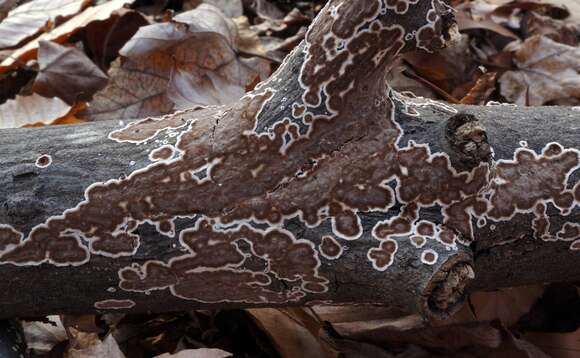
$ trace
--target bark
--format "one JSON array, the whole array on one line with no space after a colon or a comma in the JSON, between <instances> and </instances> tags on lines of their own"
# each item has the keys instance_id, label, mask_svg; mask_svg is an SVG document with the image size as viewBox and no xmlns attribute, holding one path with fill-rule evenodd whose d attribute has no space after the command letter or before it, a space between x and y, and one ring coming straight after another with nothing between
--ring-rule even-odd
<instances>
[{"instance_id":1,"label":"bark","mask_svg":"<svg viewBox=\"0 0 580 358\"><path fill-rule=\"evenodd\" d=\"M579 126L577 110L561 108L520 108L508 106L464 107L405 97L390 90L383 79L398 52L419 48L432 49L442 47L452 22L449 8L437 1L400 1L392 7L373 0L331 1L316 20L306 38L270 79L232 106L199 109L126 123L115 120L75 126L0 130L0 297L1 317L118 310L143 312L199 308L255 307L325 303L378 303L402 312L419 312L427 317L445 317L461 306L467 291L542 282L580 280L580 242Z\"/></svg>"}]
</instances>

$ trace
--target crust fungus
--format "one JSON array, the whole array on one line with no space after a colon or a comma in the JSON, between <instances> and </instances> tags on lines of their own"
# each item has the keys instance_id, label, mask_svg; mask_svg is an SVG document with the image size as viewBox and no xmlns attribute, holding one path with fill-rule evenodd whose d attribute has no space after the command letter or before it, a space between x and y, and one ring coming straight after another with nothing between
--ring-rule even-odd
<instances>
[{"instance_id":1,"label":"crust fungus","mask_svg":"<svg viewBox=\"0 0 580 358\"><path fill-rule=\"evenodd\" d=\"M0 224L0 252L1 252L15 245L19 244L23 236L20 232L16 231L13 227L8 225Z\"/></svg>"},{"instance_id":2,"label":"crust fungus","mask_svg":"<svg viewBox=\"0 0 580 358\"><path fill-rule=\"evenodd\" d=\"M367 255L373 266L376 270L383 271L387 270L394 262L394 258L398 248L398 244L397 241L390 239L381 241L379 248L373 248L368 251Z\"/></svg>"},{"instance_id":3,"label":"crust fungus","mask_svg":"<svg viewBox=\"0 0 580 358\"><path fill-rule=\"evenodd\" d=\"M94 307L99 310L117 310L130 309L136 306L136 304L133 300L127 299L121 299L123 300L115 299L108 299L100 301L94 303Z\"/></svg>"},{"instance_id":4,"label":"crust fungus","mask_svg":"<svg viewBox=\"0 0 580 358\"><path fill-rule=\"evenodd\" d=\"M168 160L172 158L174 154L174 150L173 146L168 145L164 145L164 146L158 148L152 151L149 155L149 159L152 161L159 161Z\"/></svg>"},{"instance_id":5,"label":"crust fungus","mask_svg":"<svg viewBox=\"0 0 580 358\"><path fill-rule=\"evenodd\" d=\"M433 265L437 262L438 258L438 254L436 251L429 249L425 250L421 253L421 262L428 265Z\"/></svg>"},{"instance_id":6,"label":"crust fungus","mask_svg":"<svg viewBox=\"0 0 580 358\"><path fill-rule=\"evenodd\" d=\"M172 294L180 298L204 302L244 302L248 303L273 302L281 303L299 300L308 293L322 293L327 291L327 280L321 277L318 272L320 262L313 244L307 240L296 240L290 232L280 229L262 231L243 224L234 230L216 230L206 219L200 219L194 228L185 230L180 233L180 243L189 250L190 254L173 258L167 264L157 261L150 261L141 266L126 267L119 271L120 287L127 291L146 292L152 290L169 288ZM252 257L263 261L264 265L261 269L251 269L247 263ZM282 290L272 289L271 285L278 281L284 281L289 288ZM249 252L244 253L240 248L241 241L250 245Z\"/></svg>"},{"instance_id":7,"label":"crust fungus","mask_svg":"<svg viewBox=\"0 0 580 358\"><path fill-rule=\"evenodd\" d=\"M441 0L365 0L363 6L357 1L331 1L314 22L305 38L271 78L231 106L187 110L163 117L139 120L109 134L112 141L139 145L157 139L172 141L150 153L152 162L124 178L95 183L86 188L84 201L34 227L26 238L18 232L7 241L0 262L34 266L46 262L58 265L81 265L93 255L116 257L135 255L140 245L139 226L146 223L154 225L159 233L171 237L176 234L175 219L196 218L196 225L179 231L179 243L187 252L165 262L156 260L124 267L118 272L121 290L139 292L168 289L175 297L201 302L283 303L300 301L309 295L329 293L331 283L322 273L319 254L328 259L342 259L342 246L331 236L323 236L318 252L313 243L284 228L288 220L296 220L298 226L311 228L330 223L335 236L350 240L374 237L379 245L366 251L369 262L360 262L382 272L393 266L400 245L412 246L414 262L420 256L425 272L438 271L434 278L426 274L430 289L422 297L428 310L442 313L459 303L463 287L473 274L466 262L445 258L459 256L456 241L467 243L475 238L471 221L490 213L496 218L527 205L520 203L524 185L532 184L533 205L538 200L550 200L563 208L572 195L566 187L566 175L575 165L570 150L550 148L539 159L525 151L517 152L515 163L501 161L492 173L487 162L458 173L446 153L432 153L428 144L400 144L404 129L396 121L394 95L383 80L385 71L402 49L441 47L447 31L450 11ZM444 223L421 220L420 210L440 206ZM537 180L519 170L535 172L538 166L548 166L548 172ZM102 308L130 304L124 300L95 302ZM466 139L484 141L482 134L471 127ZM374 221L362 226L361 215L374 212ZM486 197L492 174L496 180L489 204ZM549 193L540 185L548 180L558 182ZM386 217L396 204L402 208L398 216ZM411 242L393 240L397 236L411 236ZM429 250L417 251L429 243ZM432 248L443 247L440 253Z\"/></svg>"},{"instance_id":8,"label":"crust fungus","mask_svg":"<svg viewBox=\"0 0 580 358\"><path fill-rule=\"evenodd\" d=\"M338 259L342 255L343 251L343 247L331 236L322 236L321 243L318 248L321 255L327 259L331 260Z\"/></svg>"},{"instance_id":9,"label":"crust fungus","mask_svg":"<svg viewBox=\"0 0 580 358\"><path fill-rule=\"evenodd\" d=\"M52 163L52 158L51 156L47 154L42 154L44 155L39 156L36 161L35 164L38 168L45 168L51 165Z\"/></svg>"}]
</instances>

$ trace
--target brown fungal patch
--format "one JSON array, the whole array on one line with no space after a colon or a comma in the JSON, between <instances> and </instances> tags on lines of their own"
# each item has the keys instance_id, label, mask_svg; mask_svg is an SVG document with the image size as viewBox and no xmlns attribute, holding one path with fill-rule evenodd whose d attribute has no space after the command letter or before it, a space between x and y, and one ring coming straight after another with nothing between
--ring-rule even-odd
<instances>
[{"instance_id":1,"label":"brown fungal patch","mask_svg":"<svg viewBox=\"0 0 580 358\"><path fill-rule=\"evenodd\" d=\"M0 224L0 252L10 248L15 245L19 244L22 239L23 235L19 232L15 230L12 226L8 225Z\"/></svg>"},{"instance_id":2,"label":"brown fungal patch","mask_svg":"<svg viewBox=\"0 0 580 358\"><path fill-rule=\"evenodd\" d=\"M52 163L52 158L51 156L47 154L42 154L44 155L39 156L36 161L35 164L38 168L45 168L51 165Z\"/></svg>"},{"instance_id":3,"label":"brown fungal patch","mask_svg":"<svg viewBox=\"0 0 580 358\"><path fill-rule=\"evenodd\" d=\"M386 7L394 10L398 14L405 14L409 9L411 4L415 4L420 0L386 0L385 3ZM434 20L429 20L432 21Z\"/></svg>"},{"instance_id":4,"label":"brown fungal patch","mask_svg":"<svg viewBox=\"0 0 580 358\"><path fill-rule=\"evenodd\" d=\"M417 225L417 233L420 235L428 237L433 237L435 234L435 226L433 223L426 221L420 221Z\"/></svg>"},{"instance_id":5,"label":"brown fungal patch","mask_svg":"<svg viewBox=\"0 0 580 358\"><path fill-rule=\"evenodd\" d=\"M94 307L99 310L116 310L129 309L133 308L136 304L133 300L127 299L121 299L123 300L115 299L109 299L105 300L94 302Z\"/></svg>"},{"instance_id":6,"label":"brown fungal patch","mask_svg":"<svg viewBox=\"0 0 580 358\"><path fill-rule=\"evenodd\" d=\"M341 245L331 236L323 236L320 244L318 248L321 255L327 259L332 260L339 258L343 254L343 249Z\"/></svg>"},{"instance_id":7,"label":"brown fungal patch","mask_svg":"<svg viewBox=\"0 0 580 358\"><path fill-rule=\"evenodd\" d=\"M149 157L150 161L155 161L168 160L172 158L175 152L174 147L170 145L164 145L150 152Z\"/></svg>"},{"instance_id":8,"label":"brown fungal patch","mask_svg":"<svg viewBox=\"0 0 580 358\"><path fill-rule=\"evenodd\" d=\"M418 206L414 204L410 204L403 207L401 211L401 214L385 221L377 223L373 229L373 236L380 240L388 238L392 236L398 236L408 234L412 232L414 222L418 217Z\"/></svg>"},{"instance_id":9,"label":"brown fungal patch","mask_svg":"<svg viewBox=\"0 0 580 358\"><path fill-rule=\"evenodd\" d=\"M432 0L431 5L431 9L427 14L427 21L429 22L417 30L415 38L417 42L416 47L432 53L432 49L439 49L444 47L445 42L448 30L454 22L452 12L453 11L445 2L438 0Z\"/></svg>"},{"instance_id":10,"label":"brown fungal patch","mask_svg":"<svg viewBox=\"0 0 580 358\"><path fill-rule=\"evenodd\" d=\"M577 240L573 242L570 246L570 250L576 251L580 251L580 240Z\"/></svg>"},{"instance_id":11,"label":"brown fungal patch","mask_svg":"<svg viewBox=\"0 0 580 358\"><path fill-rule=\"evenodd\" d=\"M180 235L180 241L191 253L173 258L167 264L159 261L149 261L144 266L135 265L121 269L119 273L121 289L128 291L146 292L152 290L169 288L173 295L185 299L203 302L244 302L249 303L298 301L309 292L318 293L327 291L328 280L320 276L318 272L320 262L313 244L305 240L297 240L290 232L280 229L261 231L244 224L233 230L219 230L213 227L207 219L198 220L195 228L183 230ZM264 262L262 269L254 268L248 263L249 257L254 257ZM269 287L275 281L284 281L286 289L282 290ZM238 246L243 241L250 245L251 253L243 253Z\"/></svg>"},{"instance_id":12,"label":"brown fungal patch","mask_svg":"<svg viewBox=\"0 0 580 358\"><path fill-rule=\"evenodd\" d=\"M354 211L340 207L338 204L330 204L329 213L332 219L332 228L334 233L338 236L347 240L351 240L358 239L362 235L363 231L360 219L358 215Z\"/></svg>"},{"instance_id":13,"label":"brown fungal patch","mask_svg":"<svg viewBox=\"0 0 580 358\"><path fill-rule=\"evenodd\" d=\"M437 241L438 241L448 246L452 246L456 245L456 241L458 238L454 230L444 227L440 228L438 228L436 237Z\"/></svg>"},{"instance_id":14,"label":"brown fungal patch","mask_svg":"<svg viewBox=\"0 0 580 358\"><path fill-rule=\"evenodd\" d=\"M444 216L444 225L460 234L462 241L469 242L474 240L474 230L472 217L479 218L488 211L488 201L474 196L470 196L463 200L452 204L444 208L443 212Z\"/></svg>"},{"instance_id":15,"label":"brown fungal patch","mask_svg":"<svg viewBox=\"0 0 580 358\"><path fill-rule=\"evenodd\" d=\"M397 157L400 168L398 175L399 184L396 189L399 200L404 203L415 203L422 206L429 206L435 203L446 206L456 201L462 200L465 196L474 195L484 188L488 182L489 168L488 164L482 164L469 172L456 173L451 166L448 155L444 153L431 154L429 146L412 142L409 146L398 151Z\"/></svg>"},{"instance_id":16,"label":"brown fungal patch","mask_svg":"<svg viewBox=\"0 0 580 358\"><path fill-rule=\"evenodd\" d=\"M200 109L192 109L184 111L180 111L160 117L151 117L130 123L123 128L114 131L109 134L108 138L118 142L141 143L145 142L155 137L164 130L185 128L188 125L191 118L191 114L194 113L198 116L202 117L211 114L219 113L220 107L208 107Z\"/></svg>"},{"instance_id":17,"label":"brown fungal patch","mask_svg":"<svg viewBox=\"0 0 580 358\"><path fill-rule=\"evenodd\" d=\"M438 259L438 254L436 251L429 249L425 250L421 253L421 262L428 265L432 265L436 263Z\"/></svg>"},{"instance_id":18,"label":"brown fungal patch","mask_svg":"<svg viewBox=\"0 0 580 358\"><path fill-rule=\"evenodd\" d=\"M547 210L546 204L542 203L538 203L534 209L534 213L535 215L532 221L532 228L534 233L534 237L538 239L549 240L550 236L549 235L550 222L548 217L546 213L546 208Z\"/></svg>"},{"instance_id":19,"label":"brown fungal patch","mask_svg":"<svg viewBox=\"0 0 580 358\"><path fill-rule=\"evenodd\" d=\"M81 243L79 238L75 233L69 232L60 232L58 236L53 237L45 224L34 228L31 234L39 239L35 240L22 240L16 245L12 244L5 247L5 252L0 255L0 263L10 263L19 266L23 266L38 265L45 262L58 266L79 265L86 263L89 258L88 249Z\"/></svg>"},{"instance_id":20,"label":"brown fungal patch","mask_svg":"<svg viewBox=\"0 0 580 358\"><path fill-rule=\"evenodd\" d=\"M372 248L368 251L367 256L370 261L375 269L380 271L384 271L393 264L395 255L398 249L398 244L395 240L387 239L383 240L378 248Z\"/></svg>"},{"instance_id":21,"label":"brown fungal patch","mask_svg":"<svg viewBox=\"0 0 580 358\"><path fill-rule=\"evenodd\" d=\"M417 248L421 248L427 243L427 239L425 237L417 235L414 235L409 238L412 245Z\"/></svg>"},{"instance_id":22,"label":"brown fungal patch","mask_svg":"<svg viewBox=\"0 0 580 358\"><path fill-rule=\"evenodd\" d=\"M490 199L491 208L487 216L496 219L502 219L511 218L516 212L527 212L534 208L539 202L552 202L563 211L570 210L573 203L571 192L566 188L569 175L577 168L580 162L578 150L572 149L564 149L557 143L551 143L546 146L541 156L529 149L519 147L514 156L514 160L499 160L495 167L495 174L491 186L492 193Z\"/></svg>"},{"instance_id":23,"label":"brown fungal patch","mask_svg":"<svg viewBox=\"0 0 580 358\"><path fill-rule=\"evenodd\" d=\"M567 222L563 226L561 230L556 235L559 240L566 241L571 241L580 238L580 224L576 223L572 223Z\"/></svg>"}]
</instances>

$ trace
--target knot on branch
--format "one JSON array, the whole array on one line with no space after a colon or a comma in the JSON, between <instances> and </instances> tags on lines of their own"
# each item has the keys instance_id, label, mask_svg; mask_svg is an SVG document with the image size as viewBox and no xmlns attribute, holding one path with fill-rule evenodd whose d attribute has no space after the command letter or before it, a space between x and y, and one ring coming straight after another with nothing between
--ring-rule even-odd
<instances>
[{"instance_id":1,"label":"knot on branch","mask_svg":"<svg viewBox=\"0 0 580 358\"><path fill-rule=\"evenodd\" d=\"M490 162L492 158L492 152L490 147L485 129L480 123L474 115L460 113L448 119L446 126L446 138L452 149L451 154L455 155L454 162L454 167L464 170L471 169L483 162Z\"/></svg>"},{"instance_id":2,"label":"knot on branch","mask_svg":"<svg viewBox=\"0 0 580 358\"><path fill-rule=\"evenodd\" d=\"M430 283L426 292L428 293L425 299L425 307L424 312L432 318L439 319L443 319L455 313L462 305L465 299L465 289L471 280L475 279L475 274L471 263L464 261L458 261L455 259L449 261L445 267L437 271Z\"/></svg>"}]
</instances>

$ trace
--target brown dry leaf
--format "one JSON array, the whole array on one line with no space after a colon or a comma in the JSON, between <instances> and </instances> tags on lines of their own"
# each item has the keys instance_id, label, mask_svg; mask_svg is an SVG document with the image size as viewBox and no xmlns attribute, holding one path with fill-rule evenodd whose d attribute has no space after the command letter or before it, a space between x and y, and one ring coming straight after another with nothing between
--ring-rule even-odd
<instances>
[{"instance_id":1,"label":"brown dry leaf","mask_svg":"<svg viewBox=\"0 0 580 358\"><path fill-rule=\"evenodd\" d=\"M63 43L71 36L85 27L89 24L95 21L103 21L113 16L114 12L133 2L135 0L111 0L100 5L88 7L82 12L68 21L48 32L29 42L25 45L12 53L10 56L0 63L0 74L18 65L25 64L29 59L35 59L40 41L51 41L59 43Z\"/></svg>"},{"instance_id":2,"label":"brown dry leaf","mask_svg":"<svg viewBox=\"0 0 580 358\"><path fill-rule=\"evenodd\" d=\"M388 320L400 322L401 320L401 313L400 311L387 306L369 305L358 305L354 306L342 305L317 305L312 307L312 309L321 320L333 324L373 320Z\"/></svg>"},{"instance_id":3,"label":"brown dry leaf","mask_svg":"<svg viewBox=\"0 0 580 358\"><path fill-rule=\"evenodd\" d=\"M333 351L323 340L319 339L318 334L321 326L318 320L303 309L274 309L267 308L263 309L248 309L247 312L254 318L257 323L270 338L282 358L307 357L337 357L337 352Z\"/></svg>"},{"instance_id":4,"label":"brown dry leaf","mask_svg":"<svg viewBox=\"0 0 580 358\"><path fill-rule=\"evenodd\" d=\"M580 48L569 46L555 42L544 36L533 36L517 46L514 55L514 62L519 70L505 72L500 79L501 93L506 99L519 105L538 106L550 101L568 97L580 98L580 63L578 59L580 55Z\"/></svg>"},{"instance_id":5,"label":"brown dry leaf","mask_svg":"<svg viewBox=\"0 0 580 358\"><path fill-rule=\"evenodd\" d=\"M506 327L510 327L516 324L523 315L529 312L532 306L544 293L544 285L534 285L532 286L524 286L511 288L507 288L492 292L479 292L475 293L470 296L470 302L477 320L498 320Z\"/></svg>"},{"instance_id":6,"label":"brown dry leaf","mask_svg":"<svg viewBox=\"0 0 580 358\"><path fill-rule=\"evenodd\" d=\"M532 343L553 358L577 358L580 354L580 328L574 332L568 333L527 333L523 336L526 340Z\"/></svg>"},{"instance_id":7,"label":"brown dry leaf","mask_svg":"<svg viewBox=\"0 0 580 358\"><path fill-rule=\"evenodd\" d=\"M69 348L64 354L64 358L98 358L102 357L113 358L125 358L125 356L119 347L112 335L108 334L102 342L96 333L88 333L79 331L71 327L69 329L69 333L71 337Z\"/></svg>"},{"instance_id":8,"label":"brown dry leaf","mask_svg":"<svg viewBox=\"0 0 580 358\"><path fill-rule=\"evenodd\" d=\"M463 12L458 12L456 15L456 20L460 31L473 30L485 30L492 31L509 38L515 39L519 39L519 37L511 31L505 27L497 23L490 20L486 19L475 20L471 18Z\"/></svg>"},{"instance_id":9,"label":"brown dry leaf","mask_svg":"<svg viewBox=\"0 0 580 358\"><path fill-rule=\"evenodd\" d=\"M81 51L73 47L66 47L53 42L41 41L39 45L38 61L39 65L39 73L33 86L33 91L45 97L58 97L62 99L67 103L72 104L79 100L85 101L90 99L93 94L106 86L108 79L106 75Z\"/></svg>"},{"instance_id":10,"label":"brown dry leaf","mask_svg":"<svg viewBox=\"0 0 580 358\"><path fill-rule=\"evenodd\" d=\"M15 100L10 100L0 106L0 129L7 128L13 128L32 125L37 123L50 124L59 119L67 116L71 110L71 106L67 104L59 98L46 98L34 93L32 96L16 96Z\"/></svg>"},{"instance_id":11,"label":"brown dry leaf","mask_svg":"<svg viewBox=\"0 0 580 358\"><path fill-rule=\"evenodd\" d=\"M9 12L7 17L0 23L0 49L12 47L16 46L22 42L46 28L50 28L55 21L73 16L78 13L90 4L91 0L34 0L24 4Z\"/></svg>"},{"instance_id":12,"label":"brown dry leaf","mask_svg":"<svg viewBox=\"0 0 580 358\"><path fill-rule=\"evenodd\" d=\"M461 104L472 105L482 105L486 103L488 98L495 89L497 74L493 72L483 74L477 81L471 89L460 101Z\"/></svg>"},{"instance_id":13,"label":"brown dry leaf","mask_svg":"<svg viewBox=\"0 0 580 358\"><path fill-rule=\"evenodd\" d=\"M291 28L299 28L302 26L308 25L311 21L311 19L304 15L298 9L294 9L281 19L271 18L268 17L264 18L264 22L261 23L252 27L259 34L273 32L279 33L280 32L286 31Z\"/></svg>"},{"instance_id":14,"label":"brown dry leaf","mask_svg":"<svg viewBox=\"0 0 580 358\"><path fill-rule=\"evenodd\" d=\"M199 349L188 349L177 352L179 353L172 354L166 353L153 358L223 358L232 357L232 354L223 350L214 348L201 348Z\"/></svg>"},{"instance_id":15,"label":"brown dry leaf","mask_svg":"<svg viewBox=\"0 0 580 358\"><path fill-rule=\"evenodd\" d=\"M119 59L113 62L109 71L109 84L101 91L96 94L87 111L82 116L93 121L105 120L109 119L140 118L159 115L172 112L175 105L167 98L166 91L168 81L167 74L170 70L171 62L162 54L160 55L151 55L137 60L127 59L123 61Z\"/></svg>"},{"instance_id":16,"label":"brown dry leaf","mask_svg":"<svg viewBox=\"0 0 580 358\"><path fill-rule=\"evenodd\" d=\"M237 101L245 92L246 86L255 82L256 78L263 79L270 73L267 61L259 59L240 59L235 52L237 35L235 25L216 8L210 5L202 4L197 8L176 16L173 21L142 27L119 52L125 59L115 62L109 72L110 82L107 87L96 95L86 115L92 120L143 117L169 113L173 110L197 106L227 104Z\"/></svg>"},{"instance_id":17,"label":"brown dry leaf","mask_svg":"<svg viewBox=\"0 0 580 358\"><path fill-rule=\"evenodd\" d=\"M243 16L233 19L237 29L238 35L238 39L237 43L239 50L246 53L263 55L266 54L266 49L262 45L260 39L255 31L250 28L250 25L247 17Z\"/></svg>"},{"instance_id":18,"label":"brown dry leaf","mask_svg":"<svg viewBox=\"0 0 580 358\"><path fill-rule=\"evenodd\" d=\"M132 9L121 8L114 13L111 17L103 21L96 21L89 24L85 27L82 35L88 53L91 53L91 59L102 69L106 71L109 67L111 62L118 57L120 49L133 37L140 27L145 26L150 24L149 20L141 13Z\"/></svg>"}]
</instances>

